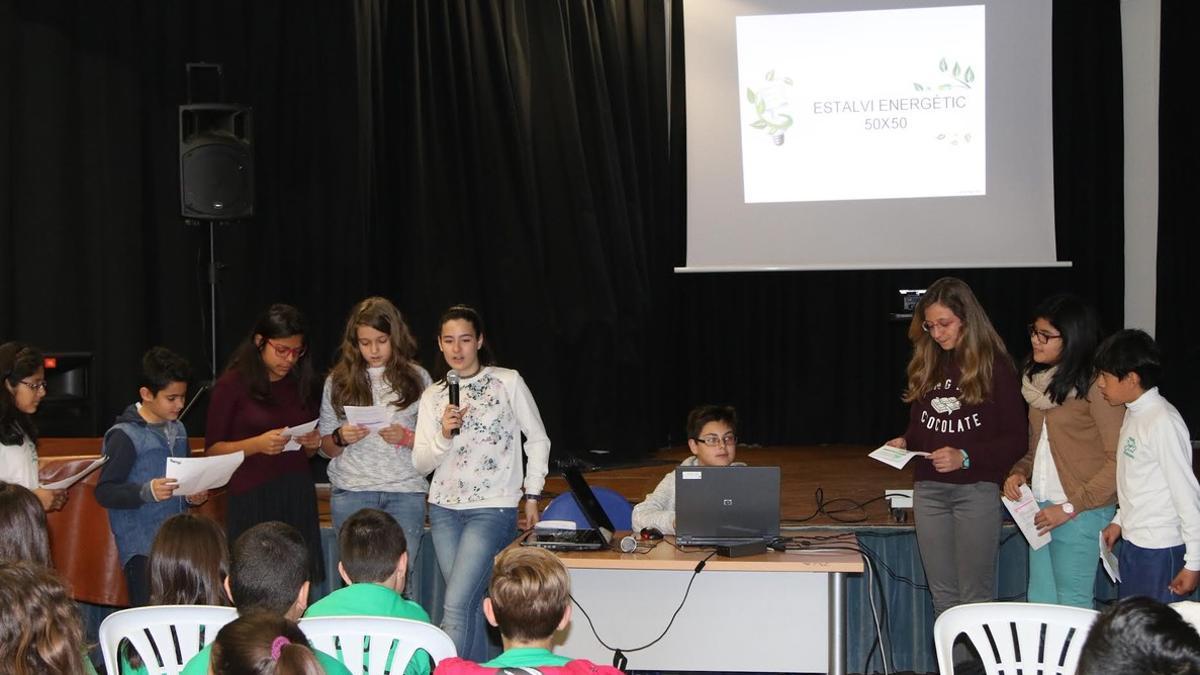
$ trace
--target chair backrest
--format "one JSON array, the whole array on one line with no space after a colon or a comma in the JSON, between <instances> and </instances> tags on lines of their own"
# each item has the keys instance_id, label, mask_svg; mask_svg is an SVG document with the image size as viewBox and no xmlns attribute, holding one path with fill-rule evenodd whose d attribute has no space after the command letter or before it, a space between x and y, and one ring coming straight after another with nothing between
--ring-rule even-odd
<instances>
[{"instance_id":1,"label":"chair backrest","mask_svg":"<svg viewBox=\"0 0 1200 675\"><path fill-rule=\"evenodd\" d=\"M966 634L974 645L988 674L1021 672L1028 673L1040 672L1044 675L1071 675L1075 673L1083 645L1098 613L1090 609L1035 603L992 602L962 605L946 610L935 622L934 639L939 669L941 673L953 673L953 643L960 634Z\"/></svg>"},{"instance_id":2,"label":"chair backrest","mask_svg":"<svg viewBox=\"0 0 1200 675\"><path fill-rule=\"evenodd\" d=\"M212 642L221 628L238 617L233 607L195 605L165 605L134 608L114 612L102 620L98 634L107 673L120 674L118 650L121 640L129 640L146 665L149 675L178 675L184 665L204 647Z\"/></svg>"},{"instance_id":3,"label":"chair backrest","mask_svg":"<svg viewBox=\"0 0 1200 675\"><path fill-rule=\"evenodd\" d=\"M624 496L612 489L605 487L591 486L592 490L617 531L631 529L632 506ZM576 522L577 527L585 528L590 524L582 511L573 493L567 492L557 496L548 504L541 517L547 520L563 520Z\"/></svg>"},{"instance_id":4,"label":"chair backrest","mask_svg":"<svg viewBox=\"0 0 1200 675\"><path fill-rule=\"evenodd\" d=\"M436 626L419 621L395 618L355 616L303 618L298 624L313 648L337 657L351 673L369 675L382 675L386 672L402 673L416 651L421 649L427 652L435 665L443 659L456 656L456 650L450 637Z\"/></svg>"}]
</instances>

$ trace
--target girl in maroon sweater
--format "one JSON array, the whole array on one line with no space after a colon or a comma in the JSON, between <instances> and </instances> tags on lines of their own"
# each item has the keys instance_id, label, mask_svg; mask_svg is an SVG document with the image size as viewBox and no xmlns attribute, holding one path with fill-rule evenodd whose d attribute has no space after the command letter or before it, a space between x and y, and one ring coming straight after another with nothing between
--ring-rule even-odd
<instances>
[{"instance_id":1,"label":"girl in maroon sweater","mask_svg":"<svg viewBox=\"0 0 1200 675\"><path fill-rule=\"evenodd\" d=\"M246 458L230 480L226 524L231 546L243 531L261 522L282 521L300 530L309 550L311 580L318 581L324 577L316 499L308 461L321 443L318 430L294 438L302 447L300 451L283 451L289 437L283 434L284 428L308 423L318 417L313 370L305 346L305 322L299 311L288 304L273 304L257 321L254 328L232 357L229 365L214 386L207 417L206 440L207 454L217 455L243 451Z\"/></svg>"},{"instance_id":2,"label":"girl in maroon sweater","mask_svg":"<svg viewBox=\"0 0 1200 675\"><path fill-rule=\"evenodd\" d=\"M957 604L994 600L995 559L999 543L1001 516L999 490L1008 470L1026 449L1027 428L1017 372L1002 342L968 285L957 278L945 277L931 285L916 308L908 334L913 345L904 400L912 405L906 434L888 442L892 446L931 453L927 460L916 459L914 502L918 543L936 615Z\"/></svg>"}]
</instances>

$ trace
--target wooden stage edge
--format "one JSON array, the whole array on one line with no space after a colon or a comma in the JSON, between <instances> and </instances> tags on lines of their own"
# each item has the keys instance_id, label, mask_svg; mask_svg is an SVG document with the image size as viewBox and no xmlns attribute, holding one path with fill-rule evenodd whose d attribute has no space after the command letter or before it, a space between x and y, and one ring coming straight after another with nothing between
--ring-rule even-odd
<instances>
[{"instance_id":1,"label":"wooden stage edge","mask_svg":"<svg viewBox=\"0 0 1200 675\"><path fill-rule=\"evenodd\" d=\"M784 526L820 526L824 527L871 526L911 527L911 512L908 523L895 523L883 495L888 490L912 488L913 472L911 465L899 471L866 456L874 447L834 444L817 446L738 447L737 459L753 466L779 466L781 470L781 516ZM590 485L613 489L633 502L639 502L681 461L690 454L686 448L671 448L650 453L646 465L624 468L604 469L584 474ZM39 456L44 459L98 455L101 438L44 438L39 441ZM564 480L552 475L547 480L545 492L548 497L568 491ZM190 445L194 450L203 448L203 438L193 438ZM818 491L823 501L823 512L818 512ZM857 508L856 504L866 504L864 508Z\"/></svg>"}]
</instances>

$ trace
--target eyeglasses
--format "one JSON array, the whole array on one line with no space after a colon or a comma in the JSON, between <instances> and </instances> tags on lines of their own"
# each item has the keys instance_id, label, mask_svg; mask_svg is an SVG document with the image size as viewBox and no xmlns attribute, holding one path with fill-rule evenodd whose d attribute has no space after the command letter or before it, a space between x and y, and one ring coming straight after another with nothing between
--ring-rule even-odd
<instances>
[{"instance_id":1,"label":"eyeglasses","mask_svg":"<svg viewBox=\"0 0 1200 675\"><path fill-rule=\"evenodd\" d=\"M733 447L737 446L737 437L733 434L727 434L721 437L714 434L710 434L705 436L693 439L709 447L720 447L724 446Z\"/></svg>"},{"instance_id":2,"label":"eyeglasses","mask_svg":"<svg viewBox=\"0 0 1200 675\"><path fill-rule=\"evenodd\" d=\"M1061 333L1055 334L1044 331L1038 330L1033 323L1027 326L1027 331L1031 338L1041 345L1046 345L1051 339L1061 339L1062 337Z\"/></svg>"},{"instance_id":3,"label":"eyeglasses","mask_svg":"<svg viewBox=\"0 0 1200 675\"><path fill-rule=\"evenodd\" d=\"M924 321L921 325L924 332L931 333L936 328L941 328L942 330L946 330L960 323L956 321L946 321L938 322Z\"/></svg>"},{"instance_id":4,"label":"eyeglasses","mask_svg":"<svg viewBox=\"0 0 1200 675\"><path fill-rule=\"evenodd\" d=\"M278 344L268 338L267 343L271 346L278 357L283 358L291 357L298 360L306 353L306 345L295 348L291 348L284 345Z\"/></svg>"},{"instance_id":5,"label":"eyeglasses","mask_svg":"<svg viewBox=\"0 0 1200 675\"><path fill-rule=\"evenodd\" d=\"M22 380L18 382L28 387L35 392L44 392L48 391L48 383L44 381L32 383Z\"/></svg>"}]
</instances>

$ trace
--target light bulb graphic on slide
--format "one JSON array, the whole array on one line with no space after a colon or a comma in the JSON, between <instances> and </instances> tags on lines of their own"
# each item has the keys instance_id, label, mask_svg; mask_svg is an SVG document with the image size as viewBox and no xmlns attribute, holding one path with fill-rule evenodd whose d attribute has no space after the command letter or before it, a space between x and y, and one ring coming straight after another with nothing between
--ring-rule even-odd
<instances>
[{"instance_id":1,"label":"light bulb graphic on slide","mask_svg":"<svg viewBox=\"0 0 1200 675\"><path fill-rule=\"evenodd\" d=\"M746 101L754 108L755 120L748 125L769 135L776 147L784 144L786 130L794 124L793 118L785 112L789 104L789 97L793 89L793 80L789 77L779 76L773 68L765 74L762 84L757 88L746 87Z\"/></svg>"}]
</instances>

